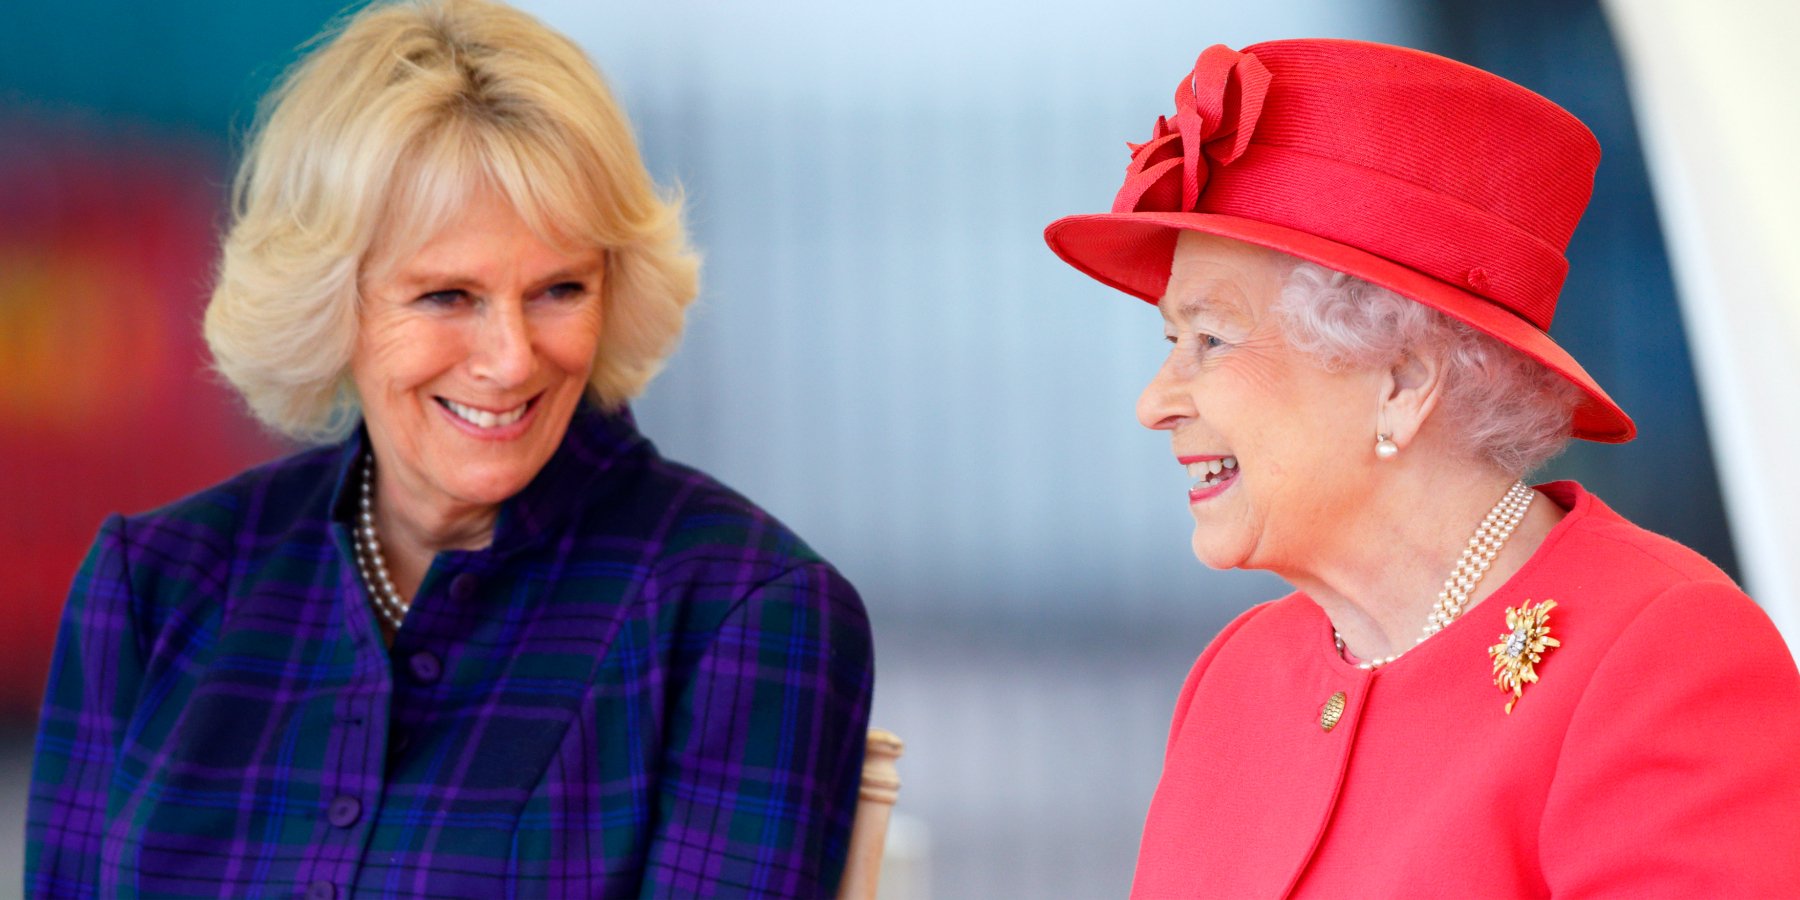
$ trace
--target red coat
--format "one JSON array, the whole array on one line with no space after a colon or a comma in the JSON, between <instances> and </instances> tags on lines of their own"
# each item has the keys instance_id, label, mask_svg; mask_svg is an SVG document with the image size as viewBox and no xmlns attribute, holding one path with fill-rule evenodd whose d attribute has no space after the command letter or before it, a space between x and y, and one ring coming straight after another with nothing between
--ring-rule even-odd
<instances>
[{"instance_id":1,"label":"red coat","mask_svg":"<svg viewBox=\"0 0 1800 900\"><path fill-rule=\"evenodd\" d=\"M1251 609L1225 628L1194 665L1176 705L1163 773L1148 815L1133 891L1134 898L1405 897L1800 897L1800 672L1768 617L1717 569L1694 552L1630 524L1572 482L1539 488L1569 511L1524 568L1466 616L1385 668L1365 673L1335 653L1330 622L1316 605L1300 593ZM1562 645L1547 651L1510 715L1487 648L1504 639L1506 608L1555 599L1549 631ZM1320 725L1323 706L1339 690L1346 695L1341 718L1329 732Z\"/></svg>"}]
</instances>

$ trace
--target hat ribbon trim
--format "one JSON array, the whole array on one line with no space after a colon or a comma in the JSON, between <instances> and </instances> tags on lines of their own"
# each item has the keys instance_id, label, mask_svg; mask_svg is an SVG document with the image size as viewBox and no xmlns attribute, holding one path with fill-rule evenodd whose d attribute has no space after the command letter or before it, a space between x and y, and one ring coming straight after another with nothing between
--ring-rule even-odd
<instances>
[{"instance_id":1,"label":"hat ribbon trim","mask_svg":"<svg viewBox=\"0 0 1800 900\"><path fill-rule=\"evenodd\" d=\"M1561 249L1513 223L1457 197L1365 167L1288 148L1257 144L1235 165L1216 174L1194 212L1227 215L1264 222L1331 240L1395 262L1494 302L1543 331L1548 331L1568 265Z\"/></svg>"},{"instance_id":2,"label":"hat ribbon trim","mask_svg":"<svg viewBox=\"0 0 1800 900\"><path fill-rule=\"evenodd\" d=\"M1113 212L1194 210L1213 166L1231 165L1247 150L1273 76L1255 56L1215 44L1201 53L1193 69L1175 89L1175 116L1158 118L1152 138L1141 144L1128 144L1132 152L1125 182L1114 201Z\"/></svg>"}]
</instances>

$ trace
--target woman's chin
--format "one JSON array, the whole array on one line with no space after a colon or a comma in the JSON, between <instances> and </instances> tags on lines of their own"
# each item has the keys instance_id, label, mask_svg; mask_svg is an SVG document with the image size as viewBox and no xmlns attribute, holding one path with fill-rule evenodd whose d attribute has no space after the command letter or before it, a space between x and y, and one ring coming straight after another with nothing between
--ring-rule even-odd
<instances>
[{"instance_id":1,"label":"woman's chin","mask_svg":"<svg viewBox=\"0 0 1800 900\"><path fill-rule=\"evenodd\" d=\"M523 440L501 444L477 444L453 442L440 453L430 455L426 464L431 470L430 479L445 493L465 503L489 506L498 505L526 488L554 455L554 445L542 440Z\"/></svg>"},{"instance_id":2,"label":"woman's chin","mask_svg":"<svg viewBox=\"0 0 1800 900\"><path fill-rule=\"evenodd\" d=\"M486 507L497 506L522 491L532 480L540 467L532 468L509 466L488 470L484 467L470 467L438 482L446 488L445 492L468 504Z\"/></svg>"},{"instance_id":3,"label":"woman's chin","mask_svg":"<svg viewBox=\"0 0 1800 900\"><path fill-rule=\"evenodd\" d=\"M1216 570L1242 569L1244 560L1243 554L1230 547L1222 545L1219 541L1196 528L1191 543L1192 552L1198 561L1209 568Z\"/></svg>"}]
</instances>

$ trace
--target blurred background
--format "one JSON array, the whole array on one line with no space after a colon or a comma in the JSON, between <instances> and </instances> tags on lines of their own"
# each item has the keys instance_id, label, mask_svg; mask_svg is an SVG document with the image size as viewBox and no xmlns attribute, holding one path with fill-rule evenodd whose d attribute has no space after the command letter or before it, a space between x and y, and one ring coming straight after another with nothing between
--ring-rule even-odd
<instances>
[{"instance_id":1,"label":"blurred background","mask_svg":"<svg viewBox=\"0 0 1800 900\"><path fill-rule=\"evenodd\" d=\"M1126 140L1143 141L1202 47L1296 36L1350 37L1419 46L1498 72L1556 100L1592 126L1606 151L1553 332L1639 422L1640 439L1624 447L1575 446L1540 478L1576 477L1631 519L1685 542L1742 577L1709 433L1720 414L1703 407L1619 52L1604 10L1586 0L1306 0L1258 4L1157 0L1130 5L933 0L881 5L802 0L773 4L534 1L522 4L587 47L632 115L652 171L685 190L693 236L706 255L705 286L679 355L635 408L663 452L711 472L780 515L860 586L876 624L879 669L875 721L907 739L897 837L930 861L916 876L930 897L1108 897L1125 893L1175 694L1192 659L1226 620L1286 588L1267 575L1208 572L1190 557L1184 478L1162 438L1138 427L1132 404L1164 350L1156 313L1065 268L1042 244L1041 228L1060 214L1107 209L1127 161ZM23 808L36 706L66 585L103 515L151 508L288 449L261 434L208 373L198 331L230 170L260 94L341 3L82 0L65 4L13 4L0 14L0 415L0 898L19 891Z\"/></svg>"}]
</instances>

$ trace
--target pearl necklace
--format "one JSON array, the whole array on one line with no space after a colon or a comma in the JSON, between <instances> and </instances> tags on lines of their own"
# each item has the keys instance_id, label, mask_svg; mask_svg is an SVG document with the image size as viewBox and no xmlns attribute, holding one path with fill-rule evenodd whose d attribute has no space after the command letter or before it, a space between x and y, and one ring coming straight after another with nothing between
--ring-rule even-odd
<instances>
[{"instance_id":1,"label":"pearl necklace","mask_svg":"<svg viewBox=\"0 0 1800 900\"><path fill-rule=\"evenodd\" d=\"M374 462L372 453L364 459L361 481L360 511L353 542L356 562L377 614L390 629L397 631L410 608L410 603L402 598L392 581L383 557L374 525L373 504L373 472Z\"/></svg>"},{"instance_id":2,"label":"pearl necklace","mask_svg":"<svg viewBox=\"0 0 1800 900\"><path fill-rule=\"evenodd\" d=\"M1521 481L1516 481L1478 526L1440 592L1415 647L1446 627L1460 615L1469 604L1469 598L1527 512L1536 494ZM1371 670L1392 663L1411 648L1407 648L1389 656L1356 663L1360 669ZM1341 657L1346 653L1346 646L1341 634L1334 629L1335 646Z\"/></svg>"}]
</instances>

